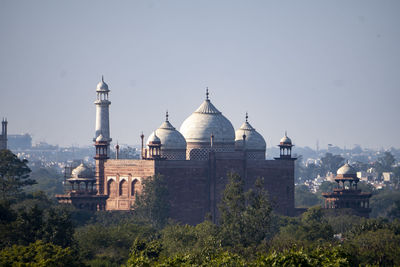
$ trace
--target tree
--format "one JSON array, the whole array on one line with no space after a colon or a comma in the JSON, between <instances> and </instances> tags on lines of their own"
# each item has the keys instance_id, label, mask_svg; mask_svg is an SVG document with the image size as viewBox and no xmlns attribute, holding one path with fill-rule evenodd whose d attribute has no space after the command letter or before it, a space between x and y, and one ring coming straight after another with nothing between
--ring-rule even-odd
<instances>
[{"instance_id":1,"label":"tree","mask_svg":"<svg viewBox=\"0 0 400 267\"><path fill-rule=\"evenodd\" d=\"M29 174L31 171L27 165L27 160L25 159L21 160L14 154L9 150L0 150L0 198L3 200L8 200L15 199L25 186L36 184L35 180L29 179Z\"/></svg>"},{"instance_id":2,"label":"tree","mask_svg":"<svg viewBox=\"0 0 400 267\"><path fill-rule=\"evenodd\" d=\"M306 185L300 185L295 187L295 203L296 207L309 207L314 206L320 203L320 200L317 195L312 193Z\"/></svg>"},{"instance_id":3,"label":"tree","mask_svg":"<svg viewBox=\"0 0 400 267\"><path fill-rule=\"evenodd\" d=\"M328 172L336 173L337 170L343 165L344 159L342 156L338 155L332 155L334 154L327 152L324 157L321 158L321 174L324 175Z\"/></svg>"},{"instance_id":4,"label":"tree","mask_svg":"<svg viewBox=\"0 0 400 267\"><path fill-rule=\"evenodd\" d=\"M76 256L70 248L63 248L59 246L49 243L45 243L39 240L26 246L17 245L4 249L0 251L0 265L3 266L72 266L83 266L83 265Z\"/></svg>"},{"instance_id":5,"label":"tree","mask_svg":"<svg viewBox=\"0 0 400 267\"><path fill-rule=\"evenodd\" d=\"M141 194L136 194L136 197L134 207L135 214L140 218L151 223L156 228L160 229L166 224L169 217L170 204L167 183L162 175L155 175L144 180L143 183L143 189Z\"/></svg>"},{"instance_id":6,"label":"tree","mask_svg":"<svg viewBox=\"0 0 400 267\"><path fill-rule=\"evenodd\" d=\"M263 240L267 238L269 231L270 233L271 207L267 193L264 188L264 182L262 178L258 178L255 183L254 188L245 193L243 188L244 183L241 177L235 173L231 173L227 175L229 180L223 193L221 201L219 205L221 234L223 245L232 246L241 246L246 247L258 244Z\"/></svg>"}]
</instances>

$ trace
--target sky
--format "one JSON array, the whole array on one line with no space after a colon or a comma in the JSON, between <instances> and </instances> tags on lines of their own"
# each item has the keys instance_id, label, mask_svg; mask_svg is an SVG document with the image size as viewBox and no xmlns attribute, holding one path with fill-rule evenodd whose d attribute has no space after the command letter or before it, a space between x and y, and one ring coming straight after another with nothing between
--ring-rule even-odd
<instances>
[{"instance_id":1,"label":"sky","mask_svg":"<svg viewBox=\"0 0 400 267\"><path fill-rule=\"evenodd\" d=\"M35 142L42 141L63 146L90 146L95 133L95 90L102 74L111 91L110 124L112 139L122 144L139 144L142 130L146 137L164 121L165 111L169 111L170 122L179 130L181 123L205 100L205 88L209 86L211 102L232 122L235 129L240 128L248 111L250 123L265 137L268 146L276 145L286 130L296 145L315 148L318 139L320 149L330 144L351 149L356 143L367 148L400 148L399 132L400 128L400 0L327 1L323 0L307 1L258 1L212 0L114 1L0 0L0 117L7 117L9 134L31 133Z\"/></svg>"}]
</instances>

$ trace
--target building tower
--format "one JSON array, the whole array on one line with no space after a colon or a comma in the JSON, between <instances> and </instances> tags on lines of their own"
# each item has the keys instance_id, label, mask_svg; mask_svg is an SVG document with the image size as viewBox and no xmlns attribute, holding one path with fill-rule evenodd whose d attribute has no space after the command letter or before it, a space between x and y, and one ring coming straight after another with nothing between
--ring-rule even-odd
<instances>
[{"instance_id":1,"label":"building tower","mask_svg":"<svg viewBox=\"0 0 400 267\"><path fill-rule=\"evenodd\" d=\"M110 138L109 115L109 107L111 103L109 100L109 93L110 91L107 84L104 81L103 75L102 77L102 81L98 83L96 91L97 95L96 101L94 102L96 106L96 121L95 136L93 140L95 142L98 136L102 135L104 140L108 141L107 156L109 152L109 144L112 139Z\"/></svg>"},{"instance_id":2,"label":"building tower","mask_svg":"<svg viewBox=\"0 0 400 267\"><path fill-rule=\"evenodd\" d=\"M285 130L285 136L280 140L280 144L278 145L280 149L280 157L274 159L289 159L294 160L297 158L292 158L291 155L291 151L293 146L291 139L287 136L287 132Z\"/></svg>"},{"instance_id":3,"label":"building tower","mask_svg":"<svg viewBox=\"0 0 400 267\"><path fill-rule=\"evenodd\" d=\"M347 163L341 167L337 171L337 176L334 178L337 183L337 188L333 189L333 192L322 193L322 195L325 199L325 209L341 209L345 208L352 209L355 214L359 216L368 217L371 210L369 206L370 193L362 192L356 187L359 181L356 170L351 166Z\"/></svg>"},{"instance_id":4,"label":"building tower","mask_svg":"<svg viewBox=\"0 0 400 267\"><path fill-rule=\"evenodd\" d=\"M109 117L109 106L111 103L109 100L109 93L110 91L102 75L102 80L97 85L96 91L97 95L96 101L94 102L96 106L96 119L95 138L92 140L96 142L94 145L96 148L96 154L94 158L96 163L96 170L95 170L97 193L99 195L104 195L104 183L105 185L104 176L104 163L109 157L110 147L110 143L112 139L110 138Z\"/></svg>"},{"instance_id":5,"label":"building tower","mask_svg":"<svg viewBox=\"0 0 400 267\"><path fill-rule=\"evenodd\" d=\"M7 149L7 126L8 122L6 118L5 120L3 117L2 124L2 131L0 137L0 150L3 149Z\"/></svg>"}]
</instances>

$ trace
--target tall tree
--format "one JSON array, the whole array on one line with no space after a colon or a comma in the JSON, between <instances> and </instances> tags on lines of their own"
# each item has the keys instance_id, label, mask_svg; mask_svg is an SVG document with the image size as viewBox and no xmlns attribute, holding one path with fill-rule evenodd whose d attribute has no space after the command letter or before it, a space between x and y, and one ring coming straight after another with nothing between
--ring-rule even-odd
<instances>
[{"instance_id":1,"label":"tall tree","mask_svg":"<svg viewBox=\"0 0 400 267\"><path fill-rule=\"evenodd\" d=\"M30 169L27 165L28 161L25 159L21 160L14 154L9 150L0 150L0 199L5 200L15 199L21 192L23 188L28 185L32 185L36 183L35 181L29 178Z\"/></svg>"},{"instance_id":2,"label":"tall tree","mask_svg":"<svg viewBox=\"0 0 400 267\"><path fill-rule=\"evenodd\" d=\"M167 184L163 176L158 174L143 181L143 189L141 194L136 194L134 209L135 213L139 218L149 222L155 227L160 229L166 224L169 217L170 206L168 189Z\"/></svg>"},{"instance_id":3,"label":"tall tree","mask_svg":"<svg viewBox=\"0 0 400 267\"><path fill-rule=\"evenodd\" d=\"M321 158L321 175L325 175L328 172L336 173L337 170L343 165L344 159L342 156L338 155L334 155L331 153L326 153L324 157Z\"/></svg>"},{"instance_id":4,"label":"tall tree","mask_svg":"<svg viewBox=\"0 0 400 267\"><path fill-rule=\"evenodd\" d=\"M244 193L244 182L239 174L231 173L227 176L229 180L224 191L219 207L220 216L219 221L221 228L222 241L224 245L233 246L240 246L247 247L251 245L258 244L269 235L270 219L271 208L267 193L264 188L264 182L262 178L257 179L253 190Z\"/></svg>"}]
</instances>

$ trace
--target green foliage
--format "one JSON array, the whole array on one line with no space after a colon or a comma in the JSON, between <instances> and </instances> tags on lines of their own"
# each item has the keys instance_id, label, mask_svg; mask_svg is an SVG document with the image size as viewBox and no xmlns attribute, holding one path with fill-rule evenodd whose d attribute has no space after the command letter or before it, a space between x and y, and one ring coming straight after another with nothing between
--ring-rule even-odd
<instances>
[{"instance_id":1,"label":"green foliage","mask_svg":"<svg viewBox=\"0 0 400 267\"><path fill-rule=\"evenodd\" d=\"M62 183L64 179L62 174L57 172L53 169L47 168L40 168L36 170L35 170L30 174L30 178L36 181L37 183L29 188L27 191L29 192L36 191L42 191L46 193L49 197L54 197L55 194L62 194L64 189Z\"/></svg>"},{"instance_id":2,"label":"green foliage","mask_svg":"<svg viewBox=\"0 0 400 267\"><path fill-rule=\"evenodd\" d=\"M328 172L336 173L337 170L343 165L344 159L342 156L338 155L334 155L331 153L326 153L324 157L321 158L321 164L320 168L321 170L320 174L323 175L324 175Z\"/></svg>"},{"instance_id":3,"label":"green foliage","mask_svg":"<svg viewBox=\"0 0 400 267\"><path fill-rule=\"evenodd\" d=\"M330 210L325 210L325 218L330 226L332 227L333 231L337 234L342 233L342 234L347 232L361 224L362 224L368 219L354 215L352 210L350 209L346 209L336 210L328 209Z\"/></svg>"},{"instance_id":4,"label":"green foliage","mask_svg":"<svg viewBox=\"0 0 400 267\"><path fill-rule=\"evenodd\" d=\"M393 230L387 228L385 229L380 229L362 232L346 242L345 242L343 246L346 251L352 255L352 265L356 265L363 264L361 265L388 266L400 266L400 234L395 234Z\"/></svg>"},{"instance_id":5,"label":"green foliage","mask_svg":"<svg viewBox=\"0 0 400 267\"><path fill-rule=\"evenodd\" d=\"M371 217L386 217L388 213L393 207L396 201L400 201L400 191L397 191L385 189L381 191L377 194L375 194L371 197L370 202L371 213L370 214Z\"/></svg>"},{"instance_id":6,"label":"green foliage","mask_svg":"<svg viewBox=\"0 0 400 267\"><path fill-rule=\"evenodd\" d=\"M379 175L383 174L381 173L384 172L391 172L393 169L393 167L392 167L396 161L394 157L391 153L386 151L382 156L378 158L374 165L375 168Z\"/></svg>"},{"instance_id":7,"label":"green foliage","mask_svg":"<svg viewBox=\"0 0 400 267\"><path fill-rule=\"evenodd\" d=\"M302 249L293 248L289 250L285 250L282 252L273 252L267 255L261 257L255 262L254 266L350 266L349 262L345 255L337 248L324 248L318 247L310 252L306 252Z\"/></svg>"},{"instance_id":8,"label":"green foliage","mask_svg":"<svg viewBox=\"0 0 400 267\"><path fill-rule=\"evenodd\" d=\"M195 226L174 224L166 226L161 232L161 240L163 247L163 255L166 256L191 254L193 259L200 263L202 259L210 259L215 252L221 247L221 242L218 237L218 227L210 221L206 221Z\"/></svg>"},{"instance_id":9,"label":"green foliage","mask_svg":"<svg viewBox=\"0 0 400 267\"><path fill-rule=\"evenodd\" d=\"M70 248L63 248L59 246L49 243L45 243L39 240L26 246L16 245L11 246L13 247L6 248L0 251L0 266L68 266L81 266L82 264Z\"/></svg>"},{"instance_id":10,"label":"green foliage","mask_svg":"<svg viewBox=\"0 0 400 267\"><path fill-rule=\"evenodd\" d=\"M89 224L76 230L74 237L79 248L79 252L82 258L86 259L87 263L91 262L94 263L97 261L104 261L113 264L119 265L126 261L129 255L129 251L132 245L133 240L137 238L149 238L155 234L155 230L149 225L141 225L133 223L118 223L118 222L113 225L110 224L105 226L99 223L95 224Z\"/></svg>"},{"instance_id":11,"label":"green foliage","mask_svg":"<svg viewBox=\"0 0 400 267\"><path fill-rule=\"evenodd\" d=\"M388 213L388 217L392 219L400 219L400 200L396 200L394 204L391 208Z\"/></svg>"},{"instance_id":12,"label":"green foliage","mask_svg":"<svg viewBox=\"0 0 400 267\"><path fill-rule=\"evenodd\" d=\"M220 217L221 238L223 245L235 247L247 247L251 245L258 244L267 237L270 230L271 208L267 193L264 188L264 183L263 179L257 179L254 189L244 193L243 187L244 183L242 179L238 174L232 173L228 175L229 181L223 193L221 201L219 205Z\"/></svg>"},{"instance_id":13,"label":"green foliage","mask_svg":"<svg viewBox=\"0 0 400 267\"><path fill-rule=\"evenodd\" d=\"M321 202L317 195L309 191L309 188L305 185L299 185L295 187L295 206L298 207L309 207L317 205Z\"/></svg>"},{"instance_id":14,"label":"green foliage","mask_svg":"<svg viewBox=\"0 0 400 267\"><path fill-rule=\"evenodd\" d=\"M15 200L19 195L22 191L22 189L26 186L35 184L35 180L29 179L29 174L31 171L27 165L27 160L21 160L14 154L10 150L4 149L6 150L0 150L0 200Z\"/></svg>"},{"instance_id":15,"label":"green foliage","mask_svg":"<svg viewBox=\"0 0 400 267\"><path fill-rule=\"evenodd\" d=\"M128 266L154 266L157 261L162 249L162 246L158 240L153 240L149 241L141 238L136 238L132 246L132 247L129 259L127 263Z\"/></svg>"},{"instance_id":16,"label":"green foliage","mask_svg":"<svg viewBox=\"0 0 400 267\"><path fill-rule=\"evenodd\" d=\"M170 206L168 189L166 181L162 175L156 175L143 180L143 189L141 194L136 194L136 197L134 207L135 213L137 216L139 218L149 222L156 228L161 229L167 222L169 215Z\"/></svg>"},{"instance_id":17,"label":"green foliage","mask_svg":"<svg viewBox=\"0 0 400 267\"><path fill-rule=\"evenodd\" d=\"M281 227L280 232L270 243L271 247L277 250L281 251L285 249L290 249L293 245L298 244L305 246L313 246L325 243L333 240L333 234L334 234L332 226L328 224L327 220L324 217L323 210L319 207L313 207L315 208L310 208L307 212L303 213L302 217L289 221L286 226Z\"/></svg>"},{"instance_id":18,"label":"green foliage","mask_svg":"<svg viewBox=\"0 0 400 267\"><path fill-rule=\"evenodd\" d=\"M16 210L6 203L1 203L0 208L5 216L1 216L0 225L0 247L2 248L14 244L25 245L40 240L64 247L71 246L73 241L73 233L74 229L72 223L69 212L62 207L42 207L36 203L29 205L27 200L25 200L26 206L22 207L18 205L18 209Z\"/></svg>"}]
</instances>

